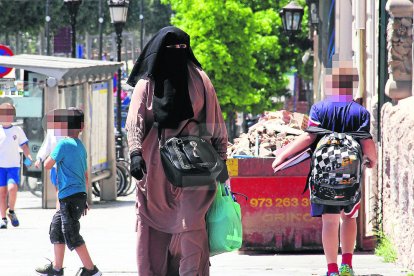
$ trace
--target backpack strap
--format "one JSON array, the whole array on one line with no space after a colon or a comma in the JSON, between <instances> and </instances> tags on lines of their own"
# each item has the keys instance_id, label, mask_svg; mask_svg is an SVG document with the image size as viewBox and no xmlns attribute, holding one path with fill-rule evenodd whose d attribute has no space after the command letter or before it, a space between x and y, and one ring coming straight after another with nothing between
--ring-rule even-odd
<instances>
[{"instance_id":1,"label":"backpack strap","mask_svg":"<svg viewBox=\"0 0 414 276\"><path fill-rule=\"evenodd\" d=\"M302 196L309 188L310 181L312 170L312 159L311 157L310 168L306 181L304 189L302 193Z\"/></svg>"}]
</instances>

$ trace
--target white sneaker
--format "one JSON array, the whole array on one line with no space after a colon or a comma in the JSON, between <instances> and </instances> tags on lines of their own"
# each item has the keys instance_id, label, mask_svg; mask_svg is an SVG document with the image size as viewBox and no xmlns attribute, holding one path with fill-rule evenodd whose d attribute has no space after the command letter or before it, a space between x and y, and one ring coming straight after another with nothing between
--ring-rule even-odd
<instances>
[{"instance_id":1,"label":"white sneaker","mask_svg":"<svg viewBox=\"0 0 414 276\"><path fill-rule=\"evenodd\" d=\"M0 219L0 229L7 229L7 225L8 223L7 219Z\"/></svg>"}]
</instances>

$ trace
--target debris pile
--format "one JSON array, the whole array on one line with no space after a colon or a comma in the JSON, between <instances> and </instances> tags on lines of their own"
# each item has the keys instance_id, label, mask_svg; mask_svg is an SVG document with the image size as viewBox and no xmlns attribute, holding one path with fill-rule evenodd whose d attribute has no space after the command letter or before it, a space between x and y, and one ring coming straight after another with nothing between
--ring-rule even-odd
<instances>
[{"instance_id":1,"label":"debris pile","mask_svg":"<svg viewBox=\"0 0 414 276\"><path fill-rule=\"evenodd\" d=\"M275 157L275 151L281 148L292 141L306 129L308 122L308 116L300 113L294 113L284 110L273 112L265 112L263 117L254 125L249 128L248 133L241 134L239 138L234 139L234 144L229 144L227 151L228 158L247 157Z\"/></svg>"}]
</instances>

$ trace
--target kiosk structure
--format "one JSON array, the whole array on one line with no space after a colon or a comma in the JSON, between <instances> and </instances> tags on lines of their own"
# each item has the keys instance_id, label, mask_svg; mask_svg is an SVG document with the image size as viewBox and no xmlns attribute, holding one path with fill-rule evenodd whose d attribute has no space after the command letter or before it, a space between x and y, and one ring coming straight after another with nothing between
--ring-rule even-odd
<instances>
[{"instance_id":1,"label":"kiosk structure","mask_svg":"<svg viewBox=\"0 0 414 276\"><path fill-rule=\"evenodd\" d=\"M0 100L12 101L16 108L16 116L28 137L31 154L35 158L44 138L45 132L42 126L42 119L47 112L58 108L79 107L85 112L85 127L80 137L87 150L88 156L87 165L88 163L89 184L100 180L100 194L101 200L116 200L117 195L116 178L115 140L114 131L113 78L113 76L122 63L102 61L37 55L16 55L14 56L0 56L0 66L14 68L14 79L3 79L2 83L9 83L14 82L14 87L3 85L0 94ZM41 173L41 170L31 167L28 173L40 173L43 181L42 208L55 208L56 192L47 173Z\"/></svg>"}]
</instances>

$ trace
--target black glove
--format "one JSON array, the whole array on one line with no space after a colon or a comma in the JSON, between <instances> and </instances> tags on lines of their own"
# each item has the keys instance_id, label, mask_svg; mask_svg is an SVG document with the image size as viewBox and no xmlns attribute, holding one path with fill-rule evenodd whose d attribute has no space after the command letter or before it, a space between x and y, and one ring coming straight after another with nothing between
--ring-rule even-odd
<instances>
[{"instance_id":1,"label":"black glove","mask_svg":"<svg viewBox=\"0 0 414 276\"><path fill-rule=\"evenodd\" d=\"M130 172L133 177L138 180L141 180L143 177L144 173L147 173L145 161L144 160L141 153L136 152L132 152L130 156L130 161L131 159L130 166Z\"/></svg>"},{"instance_id":2,"label":"black glove","mask_svg":"<svg viewBox=\"0 0 414 276\"><path fill-rule=\"evenodd\" d=\"M225 183L229 178L228 170L227 169L226 160L222 160L223 164L223 168L219 175L218 176L216 180L221 183Z\"/></svg>"}]
</instances>

